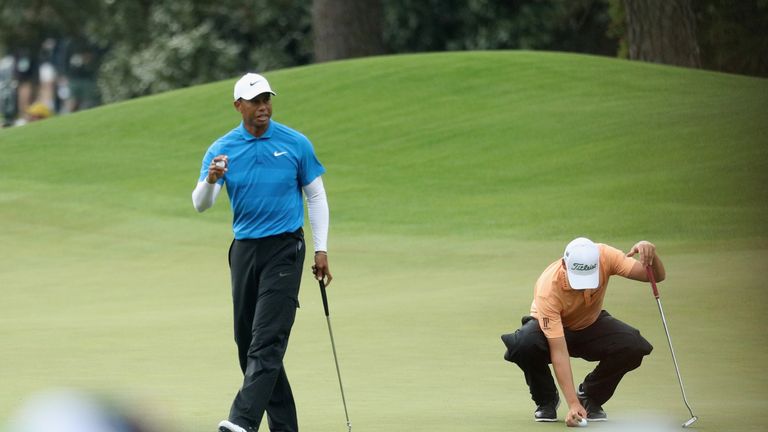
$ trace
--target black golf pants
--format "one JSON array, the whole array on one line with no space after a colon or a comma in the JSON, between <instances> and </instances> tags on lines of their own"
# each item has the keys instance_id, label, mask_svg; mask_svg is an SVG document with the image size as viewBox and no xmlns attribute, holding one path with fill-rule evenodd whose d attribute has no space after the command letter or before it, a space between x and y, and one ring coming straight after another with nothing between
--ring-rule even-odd
<instances>
[{"instance_id":1,"label":"black golf pants","mask_svg":"<svg viewBox=\"0 0 768 432\"><path fill-rule=\"evenodd\" d=\"M230 248L229 255L234 313L234 333L239 355L240 366L244 375L243 385L234 399L229 416L230 421L249 430L257 431L266 410L270 430L274 432L298 432L298 427L295 403L283 363L290 333L298 305L298 295L305 253L303 233L300 228L298 231L259 239L234 240Z\"/></svg>"},{"instance_id":2,"label":"black golf pants","mask_svg":"<svg viewBox=\"0 0 768 432\"><path fill-rule=\"evenodd\" d=\"M583 379L582 388L587 397L601 406L611 398L621 379L626 373L639 367L644 356L649 354L653 348L649 342L641 336L638 330L611 316L607 311L603 310L595 323L584 329L577 331L565 330L565 337L570 356L599 362L596 368ZM513 333L503 335L502 340L507 348L504 358L515 363L522 369L533 400L538 405L549 403L557 399L558 393L549 365L551 361L548 342L536 319L526 315L523 319L523 326Z\"/></svg>"}]
</instances>

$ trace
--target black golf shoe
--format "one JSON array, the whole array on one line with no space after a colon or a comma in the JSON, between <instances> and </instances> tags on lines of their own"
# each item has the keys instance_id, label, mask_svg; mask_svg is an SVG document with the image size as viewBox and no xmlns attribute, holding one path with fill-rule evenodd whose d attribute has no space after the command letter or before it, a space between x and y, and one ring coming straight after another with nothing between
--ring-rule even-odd
<instances>
[{"instance_id":1,"label":"black golf shoe","mask_svg":"<svg viewBox=\"0 0 768 432\"><path fill-rule=\"evenodd\" d=\"M582 385L580 384L578 389L577 396L580 402L587 412L587 421L594 422L607 421L607 415L601 406L593 401L583 392Z\"/></svg>"},{"instance_id":2,"label":"black golf shoe","mask_svg":"<svg viewBox=\"0 0 768 432\"><path fill-rule=\"evenodd\" d=\"M559 396L557 399L551 402L537 405L536 410L534 414L534 420L537 422L553 422L557 421L557 409L560 403Z\"/></svg>"}]
</instances>

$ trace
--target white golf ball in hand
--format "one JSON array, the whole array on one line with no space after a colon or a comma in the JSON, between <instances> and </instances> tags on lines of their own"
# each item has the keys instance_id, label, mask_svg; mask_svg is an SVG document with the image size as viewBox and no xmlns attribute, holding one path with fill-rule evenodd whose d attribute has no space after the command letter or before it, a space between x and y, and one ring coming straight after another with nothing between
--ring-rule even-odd
<instances>
[{"instance_id":1,"label":"white golf ball in hand","mask_svg":"<svg viewBox=\"0 0 768 432\"><path fill-rule=\"evenodd\" d=\"M215 162L215 166L218 167L222 168L226 167L226 162L221 160Z\"/></svg>"}]
</instances>

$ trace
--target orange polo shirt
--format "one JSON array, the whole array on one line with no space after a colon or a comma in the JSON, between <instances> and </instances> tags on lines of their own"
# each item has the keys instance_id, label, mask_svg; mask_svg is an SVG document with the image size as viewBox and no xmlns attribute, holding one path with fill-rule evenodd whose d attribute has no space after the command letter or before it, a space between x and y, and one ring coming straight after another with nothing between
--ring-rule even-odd
<instances>
[{"instance_id":1,"label":"orange polo shirt","mask_svg":"<svg viewBox=\"0 0 768 432\"><path fill-rule=\"evenodd\" d=\"M567 275L561 259L556 261L547 267L537 281L534 290L534 300L531 307L531 316L537 319L544 333L547 338L564 337L564 328L571 330L581 330L594 323L600 314L607 288L609 277L613 275L628 276L637 261L625 255L622 251L607 245L598 243L600 266L600 273L599 286L595 289L575 290L570 287L567 280Z\"/></svg>"}]
</instances>

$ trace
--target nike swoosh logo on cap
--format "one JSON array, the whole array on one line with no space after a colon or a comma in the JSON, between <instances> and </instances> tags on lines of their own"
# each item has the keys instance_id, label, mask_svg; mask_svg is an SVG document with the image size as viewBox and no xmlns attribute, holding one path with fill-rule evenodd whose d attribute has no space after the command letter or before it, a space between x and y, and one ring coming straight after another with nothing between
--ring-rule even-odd
<instances>
[{"instance_id":1,"label":"nike swoosh logo on cap","mask_svg":"<svg viewBox=\"0 0 768 432\"><path fill-rule=\"evenodd\" d=\"M249 83L250 86L253 86L259 82L258 79L257 81Z\"/></svg>"}]
</instances>

